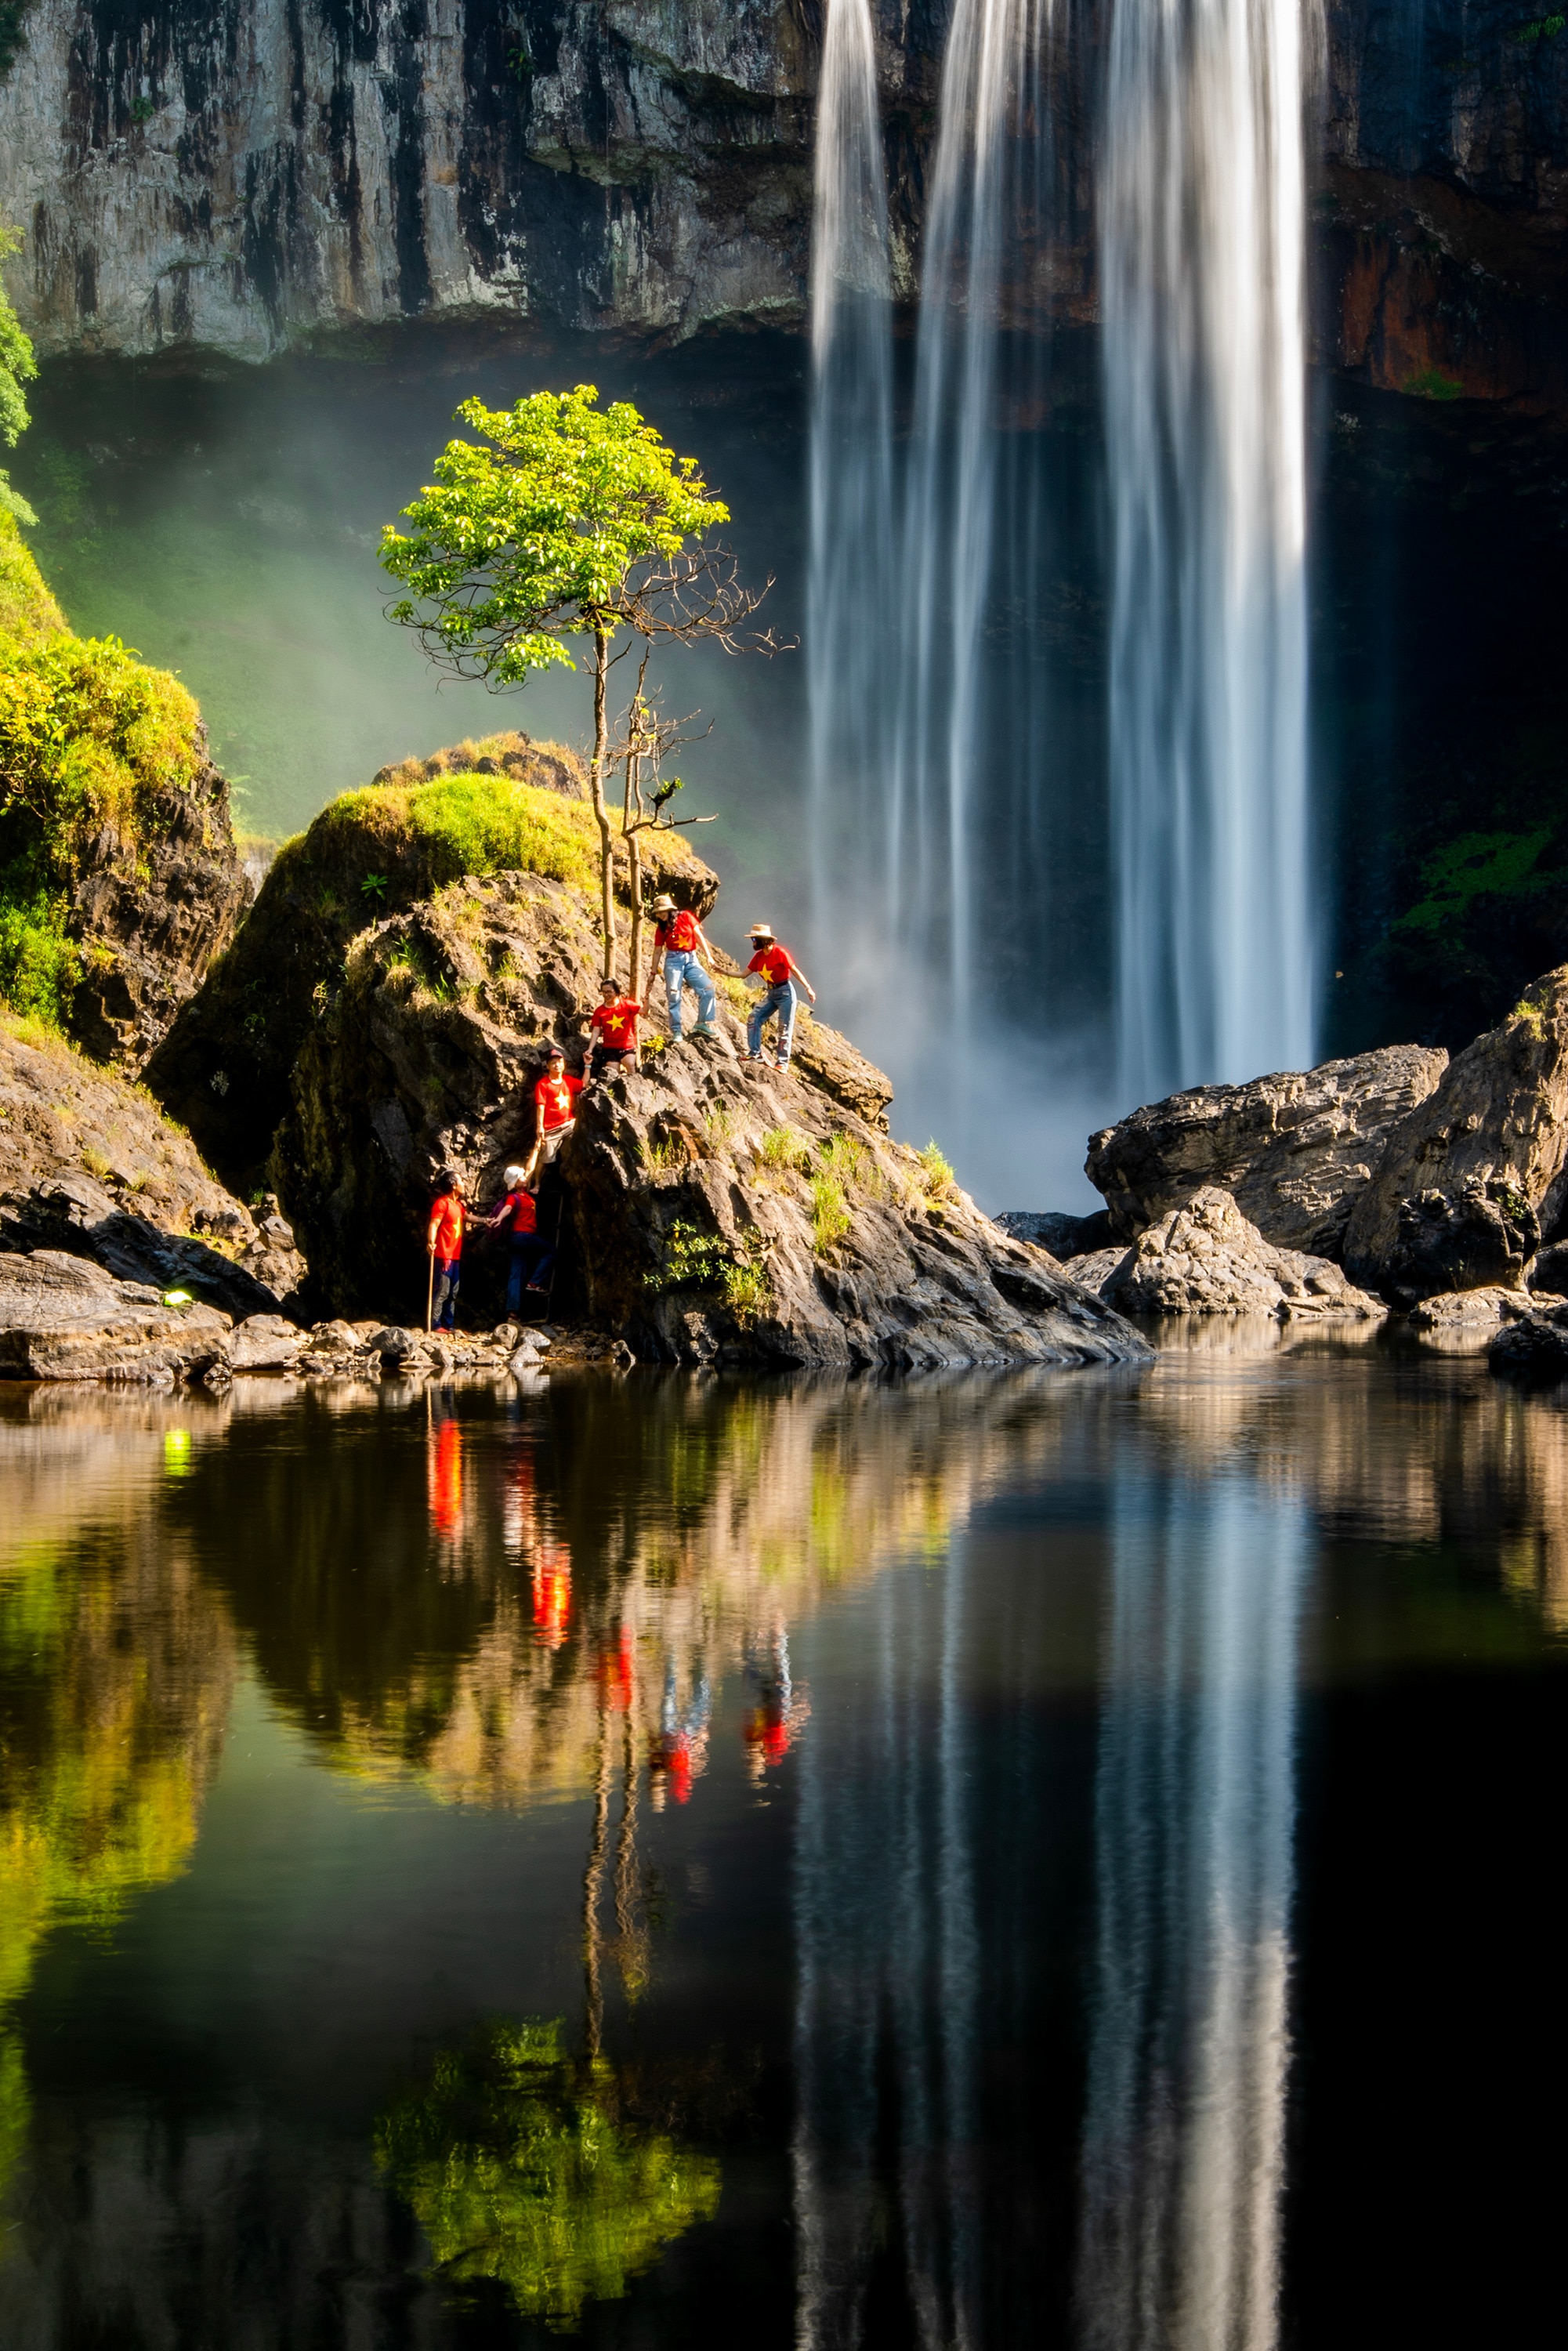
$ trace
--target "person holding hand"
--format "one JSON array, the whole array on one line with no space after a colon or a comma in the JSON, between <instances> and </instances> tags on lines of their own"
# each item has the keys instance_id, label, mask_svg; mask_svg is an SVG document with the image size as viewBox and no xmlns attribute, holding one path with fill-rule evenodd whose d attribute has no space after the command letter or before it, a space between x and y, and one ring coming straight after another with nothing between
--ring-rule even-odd
<instances>
[{"instance_id":1,"label":"person holding hand","mask_svg":"<svg viewBox=\"0 0 1568 2351\"><path fill-rule=\"evenodd\" d=\"M789 1067L798 1001L798 987L803 988L814 1006L817 995L806 975L765 922L752 925L749 935L754 953L746 969L762 981L763 993L750 1013L747 1024L748 1060L757 1064L765 1061L761 1030L769 1019L777 1018L777 1068L786 1071Z\"/></svg>"}]
</instances>

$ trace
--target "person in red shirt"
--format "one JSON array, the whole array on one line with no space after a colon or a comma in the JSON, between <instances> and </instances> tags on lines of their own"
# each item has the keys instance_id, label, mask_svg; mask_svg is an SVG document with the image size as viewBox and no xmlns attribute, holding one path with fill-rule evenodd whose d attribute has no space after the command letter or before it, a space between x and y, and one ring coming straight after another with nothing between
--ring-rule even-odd
<instances>
[{"instance_id":1,"label":"person in red shirt","mask_svg":"<svg viewBox=\"0 0 1568 2351\"><path fill-rule=\"evenodd\" d=\"M652 910L656 919L653 965L640 1008L646 1013L662 961L672 1041L681 1041L683 988L690 987L699 1005L695 1036L716 1036L716 999L713 981L698 957L706 955L711 964L714 953L696 918L689 910L677 908L674 897L665 892L653 898Z\"/></svg>"},{"instance_id":2,"label":"person in red shirt","mask_svg":"<svg viewBox=\"0 0 1568 2351\"><path fill-rule=\"evenodd\" d=\"M767 1060L762 1049L762 1029L768 1019L778 1016L777 1066L781 1070L789 1067L798 999L797 982L815 1005L817 994L803 971L765 923L753 924L749 935L754 952L747 971L760 977L764 991L749 1015L747 1026L748 1060L757 1063Z\"/></svg>"},{"instance_id":3,"label":"person in red shirt","mask_svg":"<svg viewBox=\"0 0 1568 2351\"><path fill-rule=\"evenodd\" d=\"M621 995L613 978L606 977L601 985L601 1002L590 1016L587 1031L591 1040L589 1075L591 1082L624 1067L630 1058L634 1069L641 1008L636 1000Z\"/></svg>"},{"instance_id":4,"label":"person in red shirt","mask_svg":"<svg viewBox=\"0 0 1568 2351\"><path fill-rule=\"evenodd\" d=\"M438 1177L438 1194L431 1208L427 1231L427 1254L434 1259L434 1281L432 1292L432 1329L454 1331L460 1276L463 1238L466 1215L462 1176L450 1167Z\"/></svg>"},{"instance_id":5,"label":"person in red shirt","mask_svg":"<svg viewBox=\"0 0 1568 2351\"><path fill-rule=\"evenodd\" d=\"M583 1089L584 1080L566 1073L564 1053L559 1046L549 1050L545 1071L535 1084L536 1137L527 1173L529 1181L552 1162L574 1127L577 1098Z\"/></svg>"},{"instance_id":6,"label":"person in red shirt","mask_svg":"<svg viewBox=\"0 0 1568 2351\"><path fill-rule=\"evenodd\" d=\"M510 1259L506 1311L515 1317L520 1310L525 1279L529 1294L544 1292L557 1250L538 1232L536 1197L526 1186L526 1171L522 1165L510 1165L505 1170L506 1196L486 1220L490 1228L507 1232Z\"/></svg>"}]
</instances>

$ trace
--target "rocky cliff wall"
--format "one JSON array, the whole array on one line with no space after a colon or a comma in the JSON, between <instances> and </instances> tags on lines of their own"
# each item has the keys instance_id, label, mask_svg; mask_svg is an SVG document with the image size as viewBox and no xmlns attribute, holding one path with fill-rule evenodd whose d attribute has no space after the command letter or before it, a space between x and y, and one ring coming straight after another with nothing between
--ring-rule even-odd
<instances>
[{"instance_id":1,"label":"rocky cliff wall","mask_svg":"<svg viewBox=\"0 0 1568 2351\"><path fill-rule=\"evenodd\" d=\"M682 337L716 321L803 319L811 211L811 139L824 0L30 0L24 45L0 87L0 213L28 230L27 251L7 274L26 321L46 349L79 345L142 352L190 341L259 359L319 329L444 311L497 310L553 325ZM1315 311L1320 355L1383 386L1559 404L1568 400L1568 26L1526 0L1327 0L1317 131ZM1013 275L1011 311L1093 320L1092 163L1108 0L1057 14L1045 74L1052 123L1048 225ZM949 0L875 0L896 287L914 294Z\"/></svg>"}]
</instances>

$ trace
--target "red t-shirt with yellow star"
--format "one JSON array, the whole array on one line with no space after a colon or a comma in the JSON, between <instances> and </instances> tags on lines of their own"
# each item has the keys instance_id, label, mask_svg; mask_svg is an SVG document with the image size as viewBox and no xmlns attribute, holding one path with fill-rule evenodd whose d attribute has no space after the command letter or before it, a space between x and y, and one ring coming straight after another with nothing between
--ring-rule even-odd
<instances>
[{"instance_id":1,"label":"red t-shirt with yellow star","mask_svg":"<svg viewBox=\"0 0 1568 2351\"><path fill-rule=\"evenodd\" d=\"M662 952L671 950L690 952L698 946L698 925L695 918L687 909L679 909L672 915L658 924L655 930L655 951Z\"/></svg>"},{"instance_id":2,"label":"red t-shirt with yellow star","mask_svg":"<svg viewBox=\"0 0 1568 2351\"><path fill-rule=\"evenodd\" d=\"M636 1026L641 1006L631 998L618 998L609 1002L601 1002L590 1015L590 1026L599 1032L598 1042L611 1050L628 1050L636 1043Z\"/></svg>"},{"instance_id":3,"label":"red t-shirt with yellow star","mask_svg":"<svg viewBox=\"0 0 1568 2351\"><path fill-rule=\"evenodd\" d=\"M760 949L747 965L747 972L763 974L770 987L781 986L791 978L795 968L788 950L779 943L774 942Z\"/></svg>"},{"instance_id":4,"label":"red t-shirt with yellow star","mask_svg":"<svg viewBox=\"0 0 1568 2351\"><path fill-rule=\"evenodd\" d=\"M576 1076L563 1073L558 1080L541 1076L534 1087L534 1102L544 1110L543 1128L546 1134L570 1123L575 1117L575 1096L583 1090L583 1081Z\"/></svg>"}]
</instances>

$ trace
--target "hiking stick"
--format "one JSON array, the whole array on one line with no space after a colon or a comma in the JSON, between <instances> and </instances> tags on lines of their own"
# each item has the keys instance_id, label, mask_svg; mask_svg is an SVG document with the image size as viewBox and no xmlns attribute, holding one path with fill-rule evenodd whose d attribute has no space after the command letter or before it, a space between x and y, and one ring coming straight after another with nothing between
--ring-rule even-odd
<instances>
[{"instance_id":1,"label":"hiking stick","mask_svg":"<svg viewBox=\"0 0 1568 2351\"><path fill-rule=\"evenodd\" d=\"M432 1328L434 1253L432 1249L428 1253L429 1260L429 1273L427 1286L427 1308L425 1330L428 1335Z\"/></svg>"}]
</instances>

